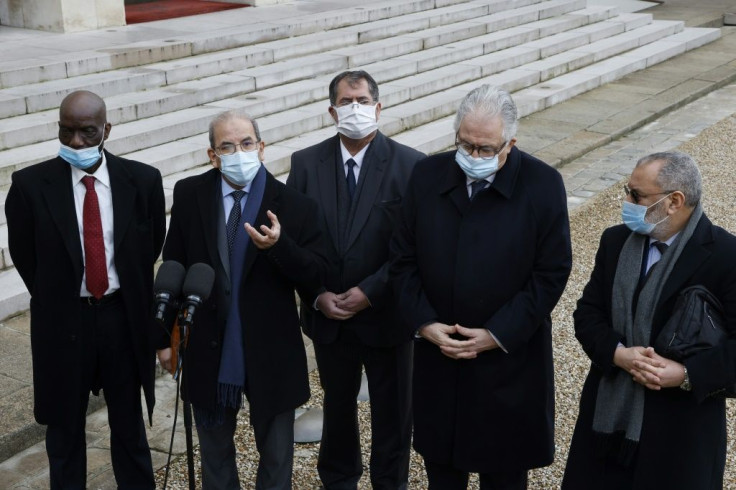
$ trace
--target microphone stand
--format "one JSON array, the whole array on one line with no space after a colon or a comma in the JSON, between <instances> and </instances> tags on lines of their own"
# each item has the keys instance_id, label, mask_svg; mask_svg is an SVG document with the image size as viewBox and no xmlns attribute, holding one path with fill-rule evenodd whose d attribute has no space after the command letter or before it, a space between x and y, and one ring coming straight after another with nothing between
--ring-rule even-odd
<instances>
[{"instance_id":1,"label":"microphone stand","mask_svg":"<svg viewBox=\"0 0 736 490\"><path fill-rule=\"evenodd\" d=\"M195 490L195 476L193 454L192 415L191 404L189 400L188 383L188 376L184 376L181 385L182 393L183 409L186 444L189 490ZM182 373L188 340L189 327L192 323L192 319L191 315L186 315L184 308L179 317L180 344L177 361L177 367L175 377L180 377Z\"/></svg>"}]
</instances>

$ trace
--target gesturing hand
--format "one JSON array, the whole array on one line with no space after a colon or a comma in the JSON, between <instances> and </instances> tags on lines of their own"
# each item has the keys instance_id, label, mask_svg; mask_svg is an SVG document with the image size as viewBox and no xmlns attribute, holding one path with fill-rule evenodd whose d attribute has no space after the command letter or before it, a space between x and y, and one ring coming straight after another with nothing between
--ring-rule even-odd
<instances>
[{"instance_id":1,"label":"gesturing hand","mask_svg":"<svg viewBox=\"0 0 736 490\"><path fill-rule=\"evenodd\" d=\"M269 210L267 212L267 216L271 221L272 226L270 228L265 225L261 225L260 229L264 234L259 233L253 226L248 223L244 223L244 227L254 244L258 249L263 250L270 248L279 240L280 236L281 227L277 217L274 213Z\"/></svg>"}]
</instances>

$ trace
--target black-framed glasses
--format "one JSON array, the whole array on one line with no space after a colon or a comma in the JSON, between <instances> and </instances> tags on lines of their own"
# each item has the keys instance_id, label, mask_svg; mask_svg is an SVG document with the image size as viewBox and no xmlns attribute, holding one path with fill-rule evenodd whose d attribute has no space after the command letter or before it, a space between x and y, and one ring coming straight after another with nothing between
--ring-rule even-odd
<instances>
[{"instance_id":1,"label":"black-framed glasses","mask_svg":"<svg viewBox=\"0 0 736 490\"><path fill-rule=\"evenodd\" d=\"M654 193L648 194L643 194L635 190L630 188L627 184L624 184L624 192L626 196L630 196L634 202L634 203L638 203L640 199L652 196L670 194L676 192L673 190L669 190L661 192Z\"/></svg>"},{"instance_id":2,"label":"black-framed glasses","mask_svg":"<svg viewBox=\"0 0 736 490\"><path fill-rule=\"evenodd\" d=\"M481 159L488 160L492 159L498 155L508 145L508 141L504 142L501 147L502 148L497 149L491 146L479 146L473 145L458 139L456 134L455 145L457 149L468 156L477 151L478 155Z\"/></svg>"},{"instance_id":3,"label":"black-framed glasses","mask_svg":"<svg viewBox=\"0 0 736 490\"><path fill-rule=\"evenodd\" d=\"M245 152L249 152L255 150L259 141L248 140L244 140L239 143L225 143L217 147L218 155L231 155L235 153L239 147Z\"/></svg>"}]
</instances>

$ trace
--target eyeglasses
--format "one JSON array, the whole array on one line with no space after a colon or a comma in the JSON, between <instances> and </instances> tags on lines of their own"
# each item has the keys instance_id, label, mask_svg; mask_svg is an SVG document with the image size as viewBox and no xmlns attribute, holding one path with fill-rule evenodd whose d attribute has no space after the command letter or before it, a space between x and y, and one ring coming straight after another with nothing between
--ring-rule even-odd
<instances>
[{"instance_id":1,"label":"eyeglasses","mask_svg":"<svg viewBox=\"0 0 736 490\"><path fill-rule=\"evenodd\" d=\"M635 203L639 203L640 199L652 196L668 194L675 192L674 190L670 190L649 194L642 194L637 191L633 189L629 188L627 184L624 184L624 191L626 196L630 196Z\"/></svg>"},{"instance_id":2,"label":"eyeglasses","mask_svg":"<svg viewBox=\"0 0 736 490\"><path fill-rule=\"evenodd\" d=\"M460 140L456 137L455 145L458 150L467 155L472 155L476 150L480 159L488 160L492 159L498 155L507 146L508 142L504 142L501 147L502 148L497 149L491 146L476 146Z\"/></svg>"},{"instance_id":3,"label":"eyeglasses","mask_svg":"<svg viewBox=\"0 0 736 490\"><path fill-rule=\"evenodd\" d=\"M256 141L250 140L245 140L235 144L231 143L225 143L217 147L218 155L231 155L235 153L239 147L245 152L250 152L257 148L257 144L260 140Z\"/></svg>"}]
</instances>

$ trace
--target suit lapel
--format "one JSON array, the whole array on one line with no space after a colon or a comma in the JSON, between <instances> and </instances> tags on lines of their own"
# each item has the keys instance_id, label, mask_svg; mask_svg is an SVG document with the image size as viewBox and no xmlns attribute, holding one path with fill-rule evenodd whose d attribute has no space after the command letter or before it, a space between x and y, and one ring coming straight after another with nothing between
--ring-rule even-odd
<instances>
[{"instance_id":1,"label":"suit lapel","mask_svg":"<svg viewBox=\"0 0 736 490\"><path fill-rule=\"evenodd\" d=\"M218 244L218 231L220 228L218 221L223 217L220 181L220 173L217 169L212 169L205 174L206 177L196 190L197 208L199 210L201 223L207 250L211 264L217 264L222 268L220 277L226 277L229 285L229 263L226 249L223 254L219 249Z\"/></svg>"},{"instance_id":2,"label":"suit lapel","mask_svg":"<svg viewBox=\"0 0 736 490\"><path fill-rule=\"evenodd\" d=\"M440 194L447 195L458 211L461 215L465 213L470 203L466 183L466 178L464 173L454 161L454 152L448 152L448 163L446 173L443 180L444 186L440 188Z\"/></svg>"},{"instance_id":3,"label":"suit lapel","mask_svg":"<svg viewBox=\"0 0 736 490\"><path fill-rule=\"evenodd\" d=\"M320 193L320 204L325 216L329 233L332 239L335 250L339 250L339 230L336 204L337 206L337 189L336 172L335 168L336 164L336 156L338 152L338 135L329 140L328 146L316 169Z\"/></svg>"},{"instance_id":4,"label":"suit lapel","mask_svg":"<svg viewBox=\"0 0 736 490\"><path fill-rule=\"evenodd\" d=\"M662 304L683 289L684 285L710 256L711 252L707 245L713 241L712 234L712 226L707 217L703 214L690 241L684 248L663 289L659 299L659 304Z\"/></svg>"},{"instance_id":5,"label":"suit lapel","mask_svg":"<svg viewBox=\"0 0 736 490\"><path fill-rule=\"evenodd\" d=\"M387 143L384 136L379 132L374 139L365 156L363 167L361 170L360 178L365 179L359 194L354 216L351 223L345 250L348 250L355 241L366 222L374 204L382 182L386 172L386 168L388 164L388 152Z\"/></svg>"},{"instance_id":6,"label":"suit lapel","mask_svg":"<svg viewBox=\"0 0 736 490\"><path fill-rule=\"evenodd\" d=\"M260 225L271 226L271 222L266 213L269 210L278 216L280 208L280 192L278 188L274 177L270 173L266 172L266 181L260 206L256 218L252 224L253 227L260 231ZM248 235L248 247L243 268L243 278L246 278L258 254L259 250L252 242Z\"/></svg>"},{"instance_id":7,"label":"suit lapel","mask_svg":"<svg viewBox=\"0 0 736 490\"><path fill-rule=\"evenodd\" d=\"M47 173L44 177L45 190L43 195L53 221L58 228L75 269L76 275L81 280L83 272L83 261L82 246L79 235L79 226L77 220L69 164L57 157L51 172Z\"/></svg>"},{"instance_id":8,"label":"suit lapel","mask_svg":"<svg viewBox=\"0 0 736 490\"><path fill-rule=\"evenodd\" d=\"M106 156L112 196L113 214L114 250L118 250L123 239L130 225L135 209L135 201L137 190L135 184L127 170L122 163L114 156L106 152Z\"/></svg>"}]
</instances>

